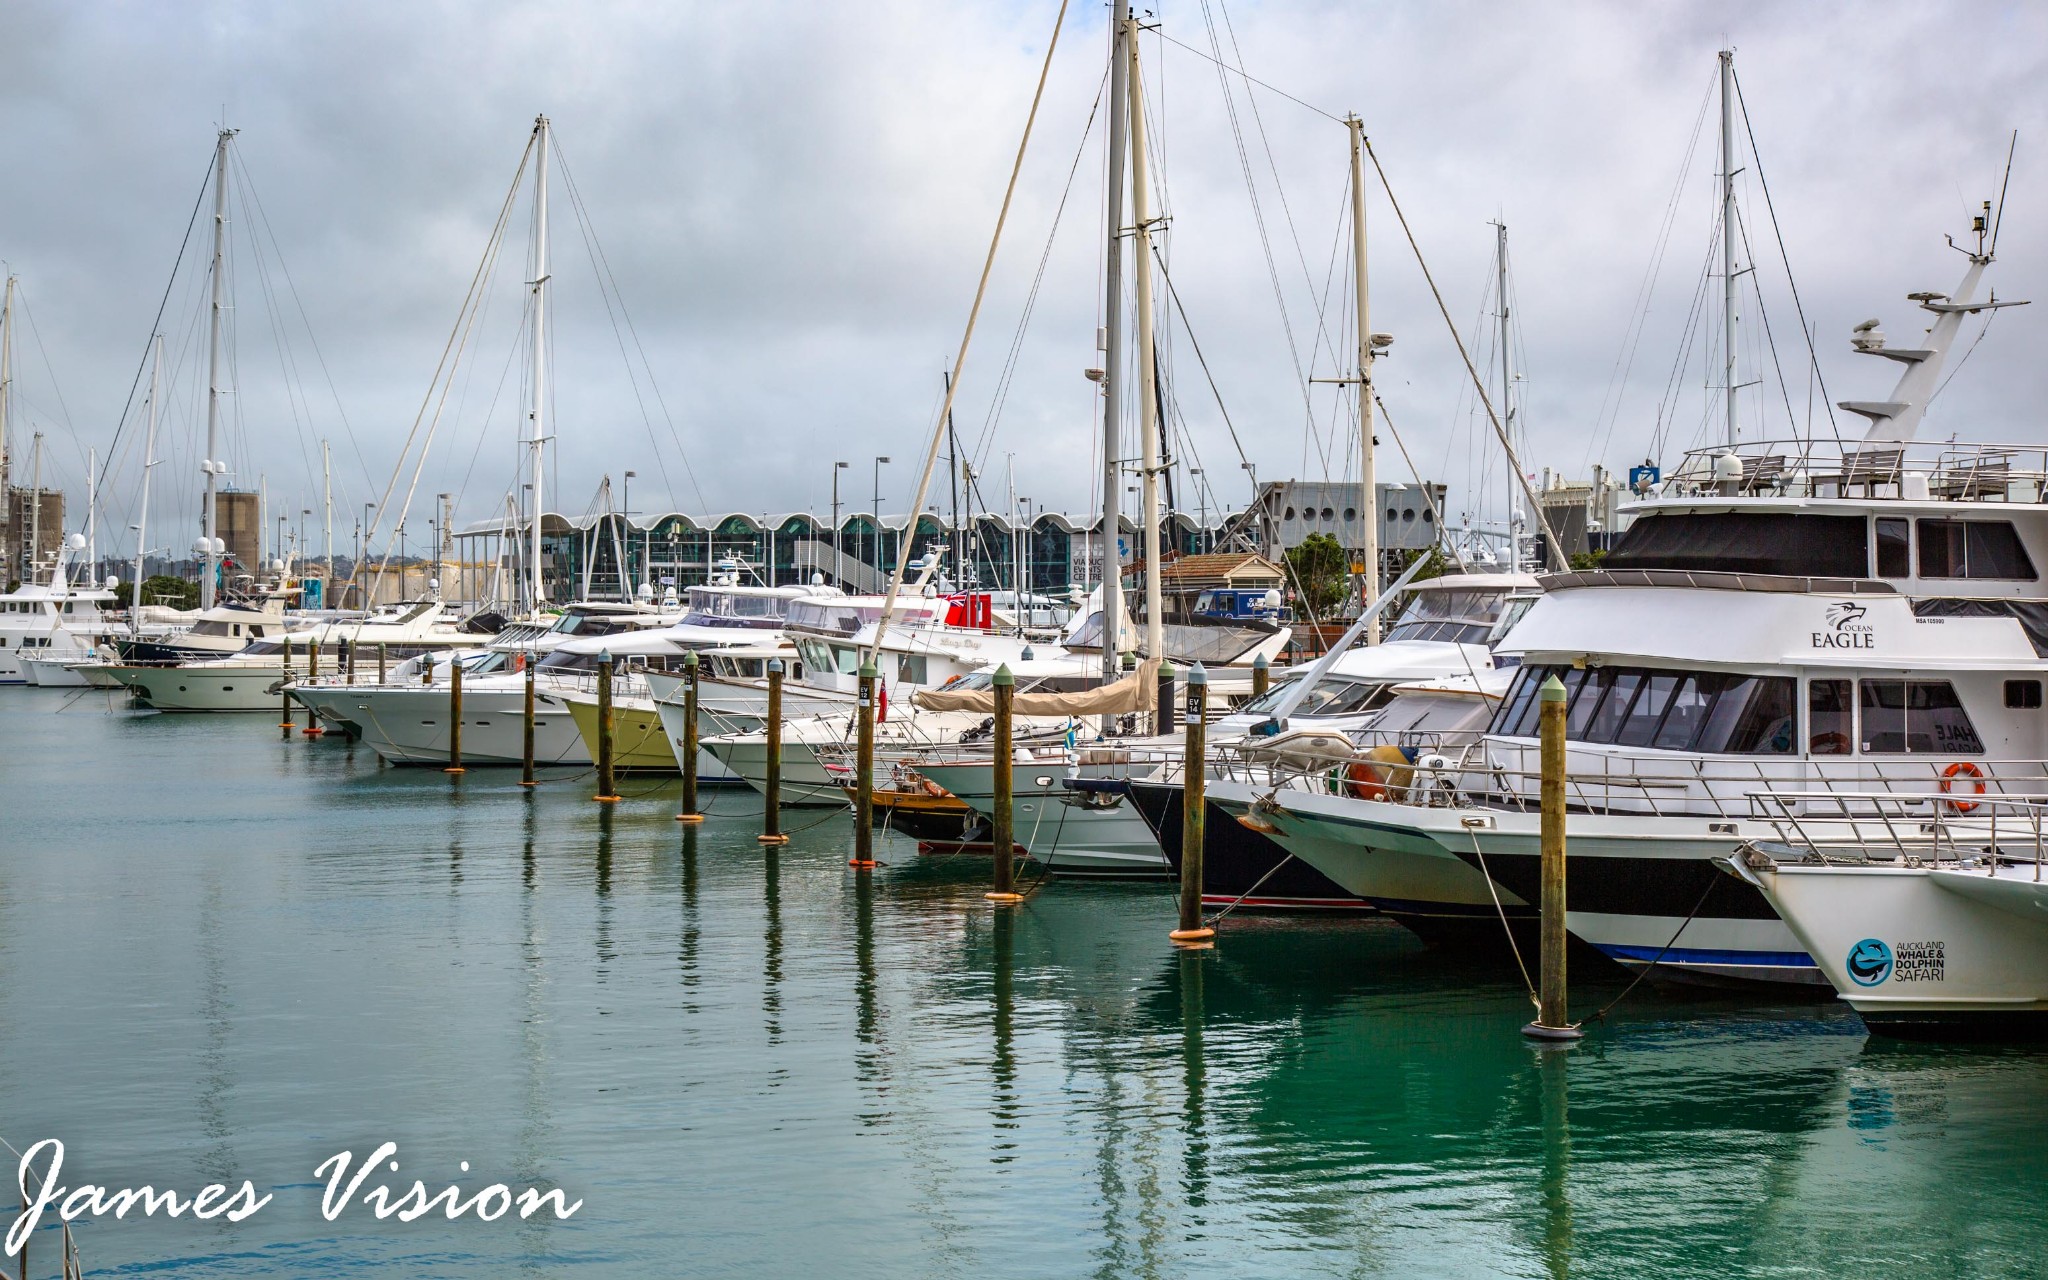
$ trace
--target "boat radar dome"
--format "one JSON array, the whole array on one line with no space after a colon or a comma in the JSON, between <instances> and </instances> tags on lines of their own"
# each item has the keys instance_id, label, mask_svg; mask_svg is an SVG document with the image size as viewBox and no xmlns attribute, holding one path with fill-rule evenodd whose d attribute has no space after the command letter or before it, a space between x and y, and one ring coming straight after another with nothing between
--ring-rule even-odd
<instances>
[{"instance_id":1,"label":"boat radar dome","mask_svg":"<svg viewBox=\"0 0 2048 1280\"><path fill-rule=\"evenodd\" d=\"M643 582L638 586L637 597L644 602L652 601L655 597L653 586L649 583Z\"/></svg>"},{"instance_id":2,"label":"boat radar dome","mask_svg":"<svg viewBox=\"0 0 2048 1280\"><path fill-rule=\"evenodd\" d=\"M1744 469L1741 458L1731 450L1716 456L1713 466L1716 481L1723 495L1733 495L1740 489Z\"/></svg>"},{"instance_id":3,"label":"boat radar dome","mask_svg":"<svg viewBox=\"0 0 2048 1280\"><path fill-rule=\"evenodd\" d=\"M815 571L811 574L810 585L815 586L821 586L825 585L825 577L821 572Z\"/></svg>"},{"instance_id":4,"label":"boat radar dome","mask_svg":"<svg viewBox=\"0 0 2048 1280\"><path fill-rule=\"evenodd\" d=\"M195 540L192 548L195 555L203 557L210 553L210 541L203 536Z\"/></svg>"},{"instance_id":5,"label":"boat radar dome","mask_svg":"<svg viewBox=\"0 0 2048 1280\"><path fill-rule=\"evenodd\" d=\"M75 551L85 549L87 539L80 533L72 533L65 538L65 545L70 550Z\"/></svg>"},{"instance_id":6,"label":"boat radar dome","mask_svg":"<svg viewBox=\"0 0 2048 1280\"><path fill-rule=\"evenodd\" d=\"M1262 597L1262 606L1267 609L1277 611L1283 606L1283 598L1281 592L1276 588L1269 588Z\"/></svg>"},{"instance_id":7,"label":"boat radar dome","mask_svg":"<svg viewBox=\"0 0 2048 1280\"><path fill-rule=\"evenodd\" d=\"M110 575L104 581L104 589L111 592L117 589L120 583L118 576Z\"/></svg>"}]
</instances>

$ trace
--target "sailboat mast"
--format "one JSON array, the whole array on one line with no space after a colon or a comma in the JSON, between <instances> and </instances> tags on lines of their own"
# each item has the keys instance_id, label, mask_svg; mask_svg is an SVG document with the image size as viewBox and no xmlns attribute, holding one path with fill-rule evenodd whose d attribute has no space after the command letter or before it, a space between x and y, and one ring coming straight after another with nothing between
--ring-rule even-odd
<instances>
[{"instance_id":1,"label":"sailboat mast","mask_svg":"<svg viewBox=\"0 0 2048 1280\"><path fill-rule=\"evenodd\" d=\"M214 606L219 559L217 536L217 491L222 465L219 458L221 375L221 345L225 299L225 240L227 217L228 146L235 132L223 127L218 133L214 165L215 175L208 370L207 443L204 468L206 479L201 523L206 546L201 561L200 603L202 610Z\"/></svg>"},{"instance_id":2,"label":"sailboat mast","mask_svg":"<svg viewBox=\"0 0 2048 1280\"><path fill-rule=\"evenodd\" d=\"M323 569L323 604L327 604L326 593L332 582L333 574L333 515L331 481L331 460L329 442L322 438L324 524Z\"/></svg>"},{"instance_id":3,"label":"sailboat mast","mask_svg":"<svg viewBox=\"0 0 2048 1280\"><path fill-rule=\"evenodd\" d=\"M1128 68L1129 134L1134 240L1141 444L1142 557L1145 567L1146 657L1157 660L1164 657L1158 506L1159 453L1156 374L1150 262L1151 234L1144 120L1136 22L1127 18L1125 51Z\"/></svg>"},{"instance_id":4,"label":"sailboat mast","mask_svg":"<svg viewBox=\"0 0 2048 1280\"><path fill-rule=\"evenodd\" d=\"M96 578L97 569L97 451L95 446L89 448L88 467L86 478L86 495L87 509L85 514L86 536L86 559L90 573ZM93 581L88 579L88 586L93 585Z\"/></svg>"},{"instance_id":5,"label":"sailboat mast","mask_svg":"<svg viewBox=\"0 0 2048 1280\"><path fill-rule=\"evenodd\" d=\"M43 433L35 432L32 437L32 475L30 537L26 558L29 570L22 576L24 582L33 581L33 572L40 555L40 530L42 503L41 471Z\"/></svg>"},{"instance_id":6,"label":"sailboat mast","mask_svg":"<svg viewBox=\"0 0 2048 1280\"><path fill-rule=\"evenodd\" d=\"M544 115L536 117L533 134L536 161L532 299L532 326L533 364L531 384L531 467L533 494L531 513L531 584L532 606L536 613L544 606L542 564L542 514L545 506L543 483L545 432L546 354L546 286L548 281L547 166L549 123Z\"/></svg>"},{"instance_id":7,"label":"sailboat mast","mask_svg":"<svg viewBox=\"0 0 2048 1280\"><path fill-rule=\"evenodd\" d=\"M1514 411L1511 398L1512 386L1507 258L1507 227L1497 221L1497 291L1501 377L1500 410L1505 431L1512 441L1514 428ZM1522 566L1521 523L1513 517L1515 476L1509 476L1508 565L1510 571L1519 572ZM1511 470L1514 464L1510 458L1508 464Z\"/></svg>"},{"instance_id":8,"label":"sailboat mast","mask_svg":"<svg viewBox=\"0 0 2048 1280\"><path fill-rule=\"evenodd\" d=\"M1360 610L1368 610L1379 594L1380 560L1372 379L1374 351L1370 320L1363 168L1364 136L1362 119L1354 115L1347 118L1350 140L1351 202L1358 359L1357 396L1361 486L1362 575L1360 585ZM1369 621L1361 639L1367 646L1379 643L1380 631L1376 615Z\"/></svg>"},{"instance_id":9,"label":"sailboat mast","mask_svg":"<svg viewBox=\"0 0 2048 1280\"><path fill-rule=\"evenodd\" d=\"M12 522L11 501L8 497L12 483L10 470L11 448L8 414L11 399L13 334L12 307L16 278L10 273L5 280L4 289L0 289L0 505L0 525ZM33 575L25 572L19 575L23 581L30 581Z\"/></svg>"},{"instance_id":10,"label":"sailboat mast","mask_svg":"<svg viewBox=\"0 0 2048 1280\"><path fill-rule=\"evenodd\" d=\"M1112 53L1110 73L1107 187L1107 243L1105 257L1102 516L1099 536L1101 597L1103 614L1102 665L1105 683L1117 678L1124 611L1121 590L1120 543L1121 410L1124 391L1122 344L1122 273L1124 190L1128 128L1127 97L1127 67L1123 50L1130 13L1128 0L1114 0L1111 28ZM1105 731L1113 717L1104 717Z\"/></svg>"},{"instance_id":11,"label":"sailboat mast","mask_svg":"<svg viewBox=\"0 0 2048 1280\"><path fill-rule=\"evenodd\" d=\"M162 337L158 333L152 339L152 361L141 493L138 512L137 539L130 604L131 633L139 639L147 541L147 526L151 473L156 464L155 449L159 410Z\"/></svg>"},{"instance_id":12,"label":"sailboat mast","mask_svg":"<svg viewBox=\"0 0 2048 1280\"><path fill-rule=\"evenodd\" d=\"M1720 72L1722 202L1724 286L1723 322L1726 443L1731 447L1737 442L1737 359L1736 316L1737 300L1735 175L1733 155L1733 50L1719 52Z\"/></svg>"}]
</instances>

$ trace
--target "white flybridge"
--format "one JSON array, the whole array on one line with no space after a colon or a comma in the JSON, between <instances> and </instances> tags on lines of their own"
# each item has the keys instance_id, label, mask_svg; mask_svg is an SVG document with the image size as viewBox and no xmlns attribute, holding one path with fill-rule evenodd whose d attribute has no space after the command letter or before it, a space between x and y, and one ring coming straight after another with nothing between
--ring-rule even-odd
<instances>
[{"instance_id":1,"label":"white flybridge","mask_svg":"<svg viewBox=\"0 0 2048 1280\"><path fill-rule=\"evenodd\" d=\"M1724 874L1719 861L1805 813L1836 811L1852 820L1844 839L1896 831L1903 814L1923 843L2004 844L1988 827L1983 798L2048 794L2048 582L2048 448L1911 440L1964 315L2010 304L1975 298L1992 253L1989 218L1978 219L1965 278L1954 295L1912 295L1936 319L1915 349L1891 350L1870 324L1857 328L1855 349L1907 365L1889 401L1845 405L1873 420L1862 441L1750 440L1693 451L1656 495L1629 508L1636 522L1598 570L1546 576L1546 593L1505 642L1524 666L1482 745L1425 759L1403 794L1374 799L1328 790L1323 773L1245 775L1212 783L1209 796L1333 879L1428 934L1475 929L1492 935L1538 897L1536 686L1553 674L1567 687L1571 930L1622 963L1707 978L1823 982L1823 968L1754 888Z\"/></svg>"}]
</instances>

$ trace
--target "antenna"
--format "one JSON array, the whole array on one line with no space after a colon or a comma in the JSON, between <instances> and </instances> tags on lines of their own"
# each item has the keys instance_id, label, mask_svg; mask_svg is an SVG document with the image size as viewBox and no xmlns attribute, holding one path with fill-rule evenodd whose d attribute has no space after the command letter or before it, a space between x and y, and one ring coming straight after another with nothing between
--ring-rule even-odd
<instances>
[{"instance_id":1,"label":"antenna","mask_svg":"<svg viewBox=\"0 0 2048 1280\"><path fill-rule=\"evenodd\" d=\"M2002 214L2010 179L2017 140L2017 128L2012 132L2007 161L1991 229L1990 246L1987 257L1995 256L1999 228L2002 224Z\"/></svg>"}]
</instances>

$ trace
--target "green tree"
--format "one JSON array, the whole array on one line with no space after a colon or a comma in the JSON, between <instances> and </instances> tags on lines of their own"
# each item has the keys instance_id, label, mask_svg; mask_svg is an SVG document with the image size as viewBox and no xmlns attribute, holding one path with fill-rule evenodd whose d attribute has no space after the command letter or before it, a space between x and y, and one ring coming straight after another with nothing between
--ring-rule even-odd
<instances>
[{"instance_id":1,"label":"green tree","mask_svg":"<svg viewBox=\"0 0 2048 1280\"><path fill-rule=\"evenodd\" d=\"M1296 606L1314 618L1323 619L1332 615L1350 593L1350 560L1342 545L1330 534L1312 533L1285 553Z\"/></svg>"},{"instance_id":2,"label":"green tree","mask_svg":"<svg viewBox=\"0 0 2048 1280\"><path fill-rule=\"evenodd\" d=\"M181 609L194 609L198 607L199 591L197 583L166 575L153 575L143 583L143 603L147 605L161 605ZM117 603L122 608L128 607L132 593L132 585L123 579L115 588Z\"/></svg>"}]
</instances>

